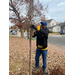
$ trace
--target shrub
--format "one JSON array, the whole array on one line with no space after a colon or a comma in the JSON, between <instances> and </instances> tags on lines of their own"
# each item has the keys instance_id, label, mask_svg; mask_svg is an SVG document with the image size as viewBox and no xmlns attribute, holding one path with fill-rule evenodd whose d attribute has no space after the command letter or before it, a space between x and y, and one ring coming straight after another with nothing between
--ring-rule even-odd
<instances>
[{"instance_id":1,"label":"shrub","mask_svg":"<svg viewBox=\"0 0 75 75\"><path fill-rule=\"evenodd\" d=\"M53 33L51 30L50 33Z\"/></svg>"}]
</instances>

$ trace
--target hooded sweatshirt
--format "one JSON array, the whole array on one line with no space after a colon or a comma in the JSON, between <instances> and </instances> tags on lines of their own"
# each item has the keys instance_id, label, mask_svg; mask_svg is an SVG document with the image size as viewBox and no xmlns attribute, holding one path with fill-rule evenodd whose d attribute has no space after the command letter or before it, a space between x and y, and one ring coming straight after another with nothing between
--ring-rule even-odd
<instances>
[{"instance_id":1,"label":"hooded sweatshirt","mask_svg":"<svg viewBox=\"0 0 75 75\"><path fill-rule=\"evenodd\" d=\"M47 44L48 37L49 31L47 28L48 27L45 28L45 29L40 28L39 32L37 29L36 32L35 31L33 37L37 36L36 37L36 45L39 50L47 50L48 49ZM46 26L48 25L47 24L44 20L44 22L40 22L44 25L46 24Z\"/></svg>"}]
</instances>

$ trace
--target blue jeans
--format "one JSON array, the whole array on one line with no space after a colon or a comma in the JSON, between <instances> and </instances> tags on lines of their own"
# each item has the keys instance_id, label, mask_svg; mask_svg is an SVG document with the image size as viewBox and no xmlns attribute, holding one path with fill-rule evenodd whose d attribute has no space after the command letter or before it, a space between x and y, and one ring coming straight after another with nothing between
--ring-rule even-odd
<instances>
[{"instance_id":1,"label":"blue jeans","mask_svg":"<svg viewBox=\"0 0 75 75\"><path fill-rule=\"evenodd\" d=\"M43 69L46 69L47 65L47 51L49 50L40 50L36 49L36 53L35 60L35 67L38 67L39 65L39 58L42 53L43 64L42 68L43 66Z\"/></svg>"}]
</instances>

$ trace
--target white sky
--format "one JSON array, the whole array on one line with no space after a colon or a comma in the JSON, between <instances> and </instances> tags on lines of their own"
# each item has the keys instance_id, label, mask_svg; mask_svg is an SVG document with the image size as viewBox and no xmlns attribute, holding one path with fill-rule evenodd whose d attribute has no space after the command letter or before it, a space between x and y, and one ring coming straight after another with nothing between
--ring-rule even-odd
<instances>
[{"instance_id":1,"label":"white sky","mask_svg":"<svg viewBox=\"0 0 75 75\"><path fill-rule=\"evenodd\" d=\"M48 4L48 13L44 12L44 14L45 14L47 19L53 19L57 22L64 22L65 20L65 0L40 0L40 1L45 8ZM13 24L12 25L9 21L9 25L12 26Z\"/></svg>"}]
</instances>

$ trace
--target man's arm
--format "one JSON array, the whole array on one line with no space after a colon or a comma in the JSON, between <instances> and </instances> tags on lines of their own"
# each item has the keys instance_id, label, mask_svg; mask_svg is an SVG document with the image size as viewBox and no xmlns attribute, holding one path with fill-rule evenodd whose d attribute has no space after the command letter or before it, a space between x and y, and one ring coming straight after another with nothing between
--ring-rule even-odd
<instances>
[{"instance_id":1,"label":"man's arm","mask_svg":"<svg viewBox=\"0 0 75 75\"><path fill-rule=\"evenodd\" d=\"M47 37L49 32L47 29L46 31L41 28L40 27L40 32Z\"/></svg>"},{"instance_id":2,"label":"man's arm","mask_svg":"<svg viewBox=\"0 0 75 75\"><path fill-rule=\"evenodd\" d=\"M35 27L34 25L31 25L31 28L35 29L38 33L39 30L43 35L48 36L49 31L47 29L46 31L41 28L40 29L40 25L39 27Z\"/></svg>"},{"instance_id":3,"label":"man's arm","mask_svg":"<svg viewBox=\"0 0 75 75\"><path fill-rule=\"evenodd\" d=\"M32 37L36 37L37 35L37 31L35 32L34 33Z\"/></svg>"}]
</instances>

